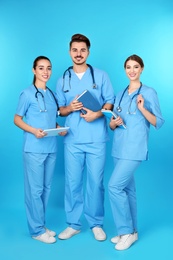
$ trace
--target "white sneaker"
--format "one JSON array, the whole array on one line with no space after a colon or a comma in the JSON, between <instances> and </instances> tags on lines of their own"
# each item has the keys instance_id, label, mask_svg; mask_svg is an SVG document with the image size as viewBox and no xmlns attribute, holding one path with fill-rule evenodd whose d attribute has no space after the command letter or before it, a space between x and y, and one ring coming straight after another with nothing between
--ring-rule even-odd
<instances>
[{"instance_id":1,"label":"white sneaker","mask_svg":"<svg viewBox=\"0 0 173 260\"><path fill-rule=\"evenodd\" d=\"M107 240L106 239L106 235L102 228L100 227L96 227L92 228L92 231L96 240L101 241Z\"/></svg>"},{"instance_id":2,"label":"white sneaker","mask_svg":"<svg viewBox=\"0 0 173 260\"><path fill-rule=\"evenodd\" d=\"M48 229L48 228L45 227L46 233L48 233L48 235L52 237L56 236L56 232Z\"/></svg>"},{"instance_id":3,"label":"white sneaker","mask_svg":"<svg viewBox=\"0 0 173 260\"><path fill-rule=\"evenodd\" d=\"M116 244L115 249L119 250L123 250L128 249L137 239L138 241L138 234L136 233L132 233L134 234L129 234L123 235L121 236L119 242Z\"/></svg>"},{"instance_id":4,"label":"white sneaker","mask_svg":"<svg viewBox=\"0 0 173 260\"><path fill-rule=\"evenodd\" d=\"M49 235L47 232L44 233L38 236L32 236L33 239L46 243L51 244L51 243L55 243L56 241L56 239L54 237L50 236Z\"/></svg>"},{"instance_id":5,"label":"white sneaker","mask_svg":"<svg viewBox=\"0 0 173 260\"><path fill-rule=\"evenodd\" d=\"M76 230L70 227L68 227L58 235L58 238L63 240L68 239L77 234L81 231L80 230Z\"/></svg>"},{"instance_id":6,"label":"white sneaker","mask_svg":"<svg viewBox=\"0 0 173 260\"><path fill-rule=\"evenodd\" d=\"M121 237L122 236L116 236L112 238L111 237L111 242L115 244L117 244L119 241Z\"/></svg>"}]
</instances>

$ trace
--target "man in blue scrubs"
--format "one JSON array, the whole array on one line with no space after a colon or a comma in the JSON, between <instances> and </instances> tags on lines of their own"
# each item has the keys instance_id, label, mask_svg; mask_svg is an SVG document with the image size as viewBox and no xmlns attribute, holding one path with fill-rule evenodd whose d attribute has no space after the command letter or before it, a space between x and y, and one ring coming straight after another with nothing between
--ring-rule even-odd
<instances>
[{"instance_id":1,"label":"man in blue scrubs","mask_svg":"<svg viewBox=\"0 0 173 260\"><path fill-rule=\"evenodd\" d=\"M104 197L103 176L105 163L106 145L108 138L108 134L106 120L100 111L94 112L84 107L86 114L81 114L82 103L77 101L76 97L82 93L86 89L95 97L100 104L101 108L108 109L112 109L114 101L114 92L108 76L105 72L89 66L86 62L89 55L90 41L86 36L80 34L76 34L72 36L70 43L70 55L74 65L68 69L58 81L56 89L61 116L66 116L66 125L70 127L68 134L64 139L65 167L65 208L68 227L57 236L61 239L67 239L80 232L81 228L80 218L83 211L96 240L102 241L106 239L106 235L102 228L104 215ZM84 170L85 164L87 169L86 186L86 193L84 197L83 193L83 184Z\"/></svg>"}]
</instances>

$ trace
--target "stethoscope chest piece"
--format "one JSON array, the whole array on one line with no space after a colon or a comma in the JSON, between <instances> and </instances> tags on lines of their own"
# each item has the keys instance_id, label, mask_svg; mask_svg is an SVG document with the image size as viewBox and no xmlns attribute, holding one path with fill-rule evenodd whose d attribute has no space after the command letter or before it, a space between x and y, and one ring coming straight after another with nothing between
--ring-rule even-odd
<instances>
[{"instance_id":1,"label":"stethoscope chest piece","mask_svg":"<svg viewBox=\"0 0 173 260\"><path fill-rule=\"evenodd\" d=\"M119 106L115 109L119 112L123 111L121 110L123 109Z\"/></svg>"}]
</instances>

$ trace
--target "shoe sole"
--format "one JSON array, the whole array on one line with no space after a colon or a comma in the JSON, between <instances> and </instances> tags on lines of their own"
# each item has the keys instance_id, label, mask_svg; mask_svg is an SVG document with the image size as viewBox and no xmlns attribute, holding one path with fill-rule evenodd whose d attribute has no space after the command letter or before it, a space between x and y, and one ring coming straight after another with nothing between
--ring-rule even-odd
<instances>
[{"instance_id":1,"label":"shoe sole","mask_svg":"<svg viewBox=\"0 0 173 260\"><path fill-rule=\"evenodd\" d=\"M131 247L137 240L137 239L133 241L130 245L123 248L117 248L117 244L115 247L116 250L121 251L125 250Z\"/></svg>"},{"instance_id":2,"label":"shoe sole","mask_svg":"<svg viewBox=\"0 0 173 260\"><path fill-rule=\"evenodd\" d=\"M100 241L101 242L106 240L106 238L102 239L97 239L95 236L95 240Z\"/></svg>"},{"instance_id":3,"label":"shoe sole","mask_svg":"<svg viewBox=\"0 0 173 260\"><path fill-rule=\"evenodd\" d=\"M52 242L48 241L44 241L44 240L33 237L32 236L33 239L39 241L43 243L50 244L52 244L56 242L56 238L55 241Z\"/></svg>"}]
</instances>

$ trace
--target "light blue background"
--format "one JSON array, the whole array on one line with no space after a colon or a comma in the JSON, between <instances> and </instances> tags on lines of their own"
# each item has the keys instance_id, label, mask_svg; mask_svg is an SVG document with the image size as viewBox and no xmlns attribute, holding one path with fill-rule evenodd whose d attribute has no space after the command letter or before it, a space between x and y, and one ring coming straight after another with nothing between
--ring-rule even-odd
<instances>
[{"instance_id":1,"label":"light blue background","mask_svg":"<svg viewBox=\"0 0 173 260\"><path fill-rule=\"evenodd\" d=\"M173 232L172 163L173 158L172 153L173 142L172 131L173 97L172 93L173 83L173 0L159 0L125 1L111 0L104 1L98 0L79 1L33 0L28 1L18 0L0 0L0 126L0 153L1 157L0 170L0 233L0 239L4 241L3 252L6 256L1 259L25 259L20 248L24 236L23 247L33 256L45 257L48 252L52 256L58 255L58 250L62 259L68 259L68 254L79 259L94 259L93 256L104 260L117 258L122 259L135 259L133 253L141 259L140 249L145 251L141 253L144 258L149 257L145 249L151 246L152 242L158 240L154 245L153 254L158 259L170 259L170 247L166 243L166 249L162 250L162 238L163 234L171 237ZM91 53L87 63L106 71L109 75L113 85L115 93L126 86L128 82L123 69L124 60L130 55L135 53L143 58L145 67L141 80L147 85L155 88L158 94L163 115L165 119L165 125L157 132L153 127L151 130L149 146L150 152L150 159L147 163L143 163L136 174L139 210L139 230L141 230L141 240L132 248L121 254L115 251L109 241L115 232L107 194L107 183L112 170L112 159L110 155L111 141L107 145L107 159L105 173L105 207L106 211L105 222L105 227L108 234L108 241L100 244L85 234L63 243L58 241L51 249L28 238L23 198L22 131L13 125L13 119L20 91L30 85L33 77L32 70L33 60L40 55L48 56L51 60L53 65L53 73L48 85L51 89L55 90L56 81L67 67L71 65L71 60L68 53L70 37L76 33L86 34L91 41ZM63 204L64 180L63 153L63 138L58 137L59 146L58 159L48 211L48 220L58 233L65 225L65 218ZM86 243L95 249L88 251ZM84 220L85 231L88 232L88 227ZM64 119L60 118L59 123L63 125ZM78 253L85 255L78 258ZM112 140L112 131L109 136ZM14 245L14 241L19 244Z\"/></svg>"}]
</instances>

